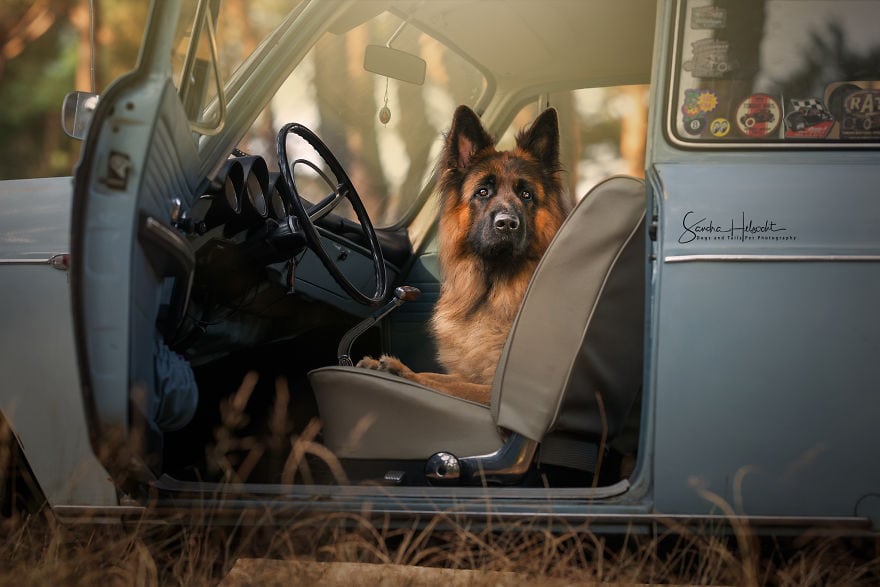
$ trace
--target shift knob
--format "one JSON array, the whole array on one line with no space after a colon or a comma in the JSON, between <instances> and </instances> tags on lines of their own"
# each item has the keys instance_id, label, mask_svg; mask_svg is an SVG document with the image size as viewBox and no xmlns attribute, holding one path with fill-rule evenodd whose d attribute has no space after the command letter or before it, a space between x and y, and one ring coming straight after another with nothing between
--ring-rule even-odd
<instances>
[{"instance_id":1,"label":"shift knob","mask_svg":"<svg viewBox=\"0 0 880 587\"><path fill-rule=\"evenodd\" d=\"M396 288L393 296L402 302L408 302L417 300L420 296L421 293L419 289L413 286L405 285Z\"/></svg>"},{"instance_id":2,"label":"shift knob","mask_svg":"<svg viewBox=\"0 0 880 587\"><path fill-rule=\"evenodd\" d=\"M378 322L392 311L406 302L418 299L421 293L419 289L413 286L404 285L396 288L394 292L394 298L362 321L357 324L344 334L337 349L338 364L342 366L352 366L353 363L350 357L351 346L356 339L358 337L369 328Z\"/></svg>"}]
</instances>

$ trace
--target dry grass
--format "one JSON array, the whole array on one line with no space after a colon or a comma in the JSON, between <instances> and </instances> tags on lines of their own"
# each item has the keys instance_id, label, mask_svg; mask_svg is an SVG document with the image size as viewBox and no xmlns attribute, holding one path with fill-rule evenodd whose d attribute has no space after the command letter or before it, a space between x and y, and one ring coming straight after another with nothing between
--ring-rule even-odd
<instances>
[{"instance_id":1,"label":"dry grass","mask_svg":"<svg viewBox=\"0 0 880 587\"><path fill-rule=\"evenodd\" d=\"M305 563L344 563L328 568L345 569L346 585L459 585L519 585L656 584L821 586L880 584L880 559L877 542L813 537L779 540L758 539L750 527L732 522L729 533L703 532L675 525L660 525L654 534L597 535L588 525L552 527L540 521L500 524L490 519L477 524L443 515L402 527L387 518L345 513L302 519L281 527L268 524L218 528L204 527L200 515L174 525L156 525L138 521L112 525L61 525L46 508L34 513L7 512L0 520L0 585L215 585L225 577L234 584L308 585L327 582L327 565L301 566ZM244 480L262 456L284 443L291 446L283 474L290 479L307 476L305 453L329 458L314 440L315 427L307 428L301 435L285 438L283 419L273 417L268 438L238 438L232 432L244 421L242 415L255 382L251 376L223 407L223 425L216 431L216 445L210 451L218 468L230 482ZM389 567L376 567L373 574L349 563L361 563L469 571L449 576L389 573ZM9 433L0 428L0 475L12 456ZM286 385L278 384L278 402L287 402ZM725 504L707 492L703 495L723 511ZM251 559L268 559L271 563L254 567ZM0 478L0 499L9 486ZM228 451L237 452L237 459L227 458Z\"/></svg>"},{"instance_id":2,"label":"dry grass","mask_svg":"<svg viewBox=\"0 0 880 587\"><path fill-rule=\"evenodd\" d=\"M470 570L455 584L488 585L654 584L823 586L828 585L871 585L880 582L879 559L856 555L852 549L855 543L839 539L811 539L779 545L765 541L759 556L744 557L735 544L717 535L700 535L673 528L658 536L601 537L582 527L563 532L542 531L533 525L516 525L499 530L459 528L442 530L433 522L422 528L398 528L355 515L330 515L280 529L263 527L213 529L193 526L158 527L135 524L124 526L61 526L48 513L5 519L0 527L0 585L213 585L228 575L237 561L244 559L270 559L274 564L252 568L256 584L310 585L316 577L299 566L277 562L365 563ZM384 585L431 584L431 580L408 574L396 582L386 573ZM361 571L349 582L353 585L372 584Z\"/></svg>"}]
</instances>

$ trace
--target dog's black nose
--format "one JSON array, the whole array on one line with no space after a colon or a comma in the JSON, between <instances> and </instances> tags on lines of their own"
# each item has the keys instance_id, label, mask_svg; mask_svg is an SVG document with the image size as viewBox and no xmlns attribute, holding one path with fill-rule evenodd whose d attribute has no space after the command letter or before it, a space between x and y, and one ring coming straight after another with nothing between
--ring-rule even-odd
<instances>
[{"instance_id":1,"label":"dog's black nose","mask_svg":"<svg viewBox=\"0 0 880 587\"><path fill-rule=\"evenodd\" d=\"M519 227L520 222L518 217L512 214L501 212L494 217L494 226L497 231L504 233L516 231Z\"/></svg>"}]
</instances>

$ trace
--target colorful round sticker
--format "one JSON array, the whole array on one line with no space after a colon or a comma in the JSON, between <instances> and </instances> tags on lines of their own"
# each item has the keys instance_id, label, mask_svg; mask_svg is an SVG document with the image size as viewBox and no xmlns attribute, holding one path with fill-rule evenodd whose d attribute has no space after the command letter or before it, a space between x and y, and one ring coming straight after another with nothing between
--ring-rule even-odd
<instances>
[{"instance_id":1,"label":"colorful round sticker","mask_svg":"<svg viewBox=\"0 0 880 587\"><path fill-rule=\"evenodd\" d=\"M705 126L705 118L701 117L696 118L692 118L684 121L684 127L685 131L692 135L700 135L702 131Z\"/></svg>"},{"instance_id":2,"label":"colorful round sticker","mask_svg":"<svg viewBox=\"0 0 880 587\"><path fill-rule=\"evenodd\" d=\"M736 111L735 121L738 129L744 136L757 138L766 137L776 132L779 127L781 119L781 109L779 104L772 96L765 94L753 94L741 102Z\"/></svg>"},{"instance_id":3,"label":"colorful round sticker","mask_svg":"<svg viewBox=\"0 0 880 587\"><path fill-rule=\"evenodd\" d=\"M730 122L727 118L715 118L710 124L709 130L712 135L719 138L724 137L729 133L731 127Z\"/></svg>"},{"instance_id":4,"label":"colorful round sticker","mask_svg":"<svg viewBox=\"0 0 880 587\"><path fill-rule=\"evenodd\" d=\"M704 89L686 89L684 92L684 98L682 106L682 125L685 131L690 134L696 136L700 135L706 126L706 114L712 112L718 106L718 99L715 91Z\"/></svg>"}]
</instances>

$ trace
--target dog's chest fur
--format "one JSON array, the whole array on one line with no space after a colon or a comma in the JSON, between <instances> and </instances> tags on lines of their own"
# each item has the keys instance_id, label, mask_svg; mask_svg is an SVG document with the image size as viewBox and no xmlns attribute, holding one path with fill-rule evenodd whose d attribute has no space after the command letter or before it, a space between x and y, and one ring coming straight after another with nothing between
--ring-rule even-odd
<instances>
[{"instance_id":1,"label":"dog's chest fur","mask_svg":"<svg viewBox=\"0 0 880 587\"><path fill-rule=\"evenodd\" d=\"M432 327L437 346L439 360L448 373L456 374L474 383L491 384L505 342L528 285L532 271L527 271L493 284L487 283L483 274L474 267L459 263L446 274L432 322Z\"/></svg>"}]
</instances>

